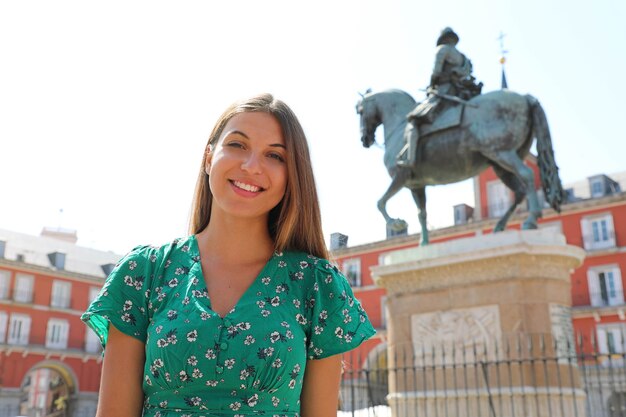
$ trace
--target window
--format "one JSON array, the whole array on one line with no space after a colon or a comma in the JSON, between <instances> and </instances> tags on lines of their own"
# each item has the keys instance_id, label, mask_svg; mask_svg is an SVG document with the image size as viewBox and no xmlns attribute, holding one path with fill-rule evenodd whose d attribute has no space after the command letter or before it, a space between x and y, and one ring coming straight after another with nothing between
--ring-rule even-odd
<instances>
[{"instance_id":1,"label":"window","mask_svg":"<svg viewBox=\"0 0 626 417\"><path fill-rule=\"evenodd\" d=\"M12 314L10 320L9 326L8 341L9 344L20 345L27 345L29 340L29 336L31 320L30 316L22 314Z\"/></svg>"},{"instance_id":2,"label":"window","mask_svg":"<svg viewBox=\"0 0 626 417\"><path fill-rule=\"evenodd\" d=\"M10 271L2 270L0 270L0 299L7 299L9 298L9 294L10 282L11 275Z\"/></svg>"},{"instance_id":3,"label":"window","mask_svg":"<svg viewBox=\"0 0 626 417\"><path fill-rule=\"evenodd\" d=\"M598 325L597 330L597 336L598 350L600 354L616 354L625 352L624 345L624 326L620 324L610 324L608 325Z\"/></svg>"},{"instance_id":4,"label":"window","mask_svg":"<svg viewBox=\"0 0 626 417\"><path fill-rule=\"evenodd\" d=\"M343 262L343 269L342 271L348 280L351 286L361 286L361 266L360 259L348 259Z\"/></svg>"},{"instance_id":5,"label":"window","mask_svg":"<svg viewBox=\"0 0 626 417\"><path fill-rule=\"evenodd\" d=\"M502 215L507 211L511 204L511 191L499 180L487 182L487 195L488 201L487 201L489 217L498 217Z\"/></svg>"},{"instance_id":6,"label":"window","mask_svg":"<svg viewBox=\"0 0 626 417\"><path fill-rule=\"evenodd\" d=\"M17 274L16 276L14 292L14 300L18 302L27 303L31 303L33 296L33 285L34 277L31 275L21 274Z\"/></svg>"},{"instance_id":7,"label":"window","mask_svg":"<svg viewBox=\"0 0 626 417\"><path fill-rule=\"evenodd\" d=\"M605 194L604 189L604 182L601 178L596 180L591 181L591 196L592 198L601 197Z\"/></svg>"},{"instance_id":8,"label":"window","mask_svg":"<svg viewBox=\"0 0 626 417\"><path fill-rule=\"evenodd\" d=\"M6 339L6 333L7 329L8 317L7 313L3 311L0 311L0 343L5 343Z\"/></svg>"},{"instance_id":9,"label":"window","mask_svg":"<svg viewBox=\"0 0 626 417\"><path fill-rule=\"evenodd\" d=\"M48 322L46 338L46 348L66 349L67 347L69 326L68 321L64 320L51 318Z\"/></svg>"},{"instance_id":10,"label":"window","mask_svg":"<svg viewBox=\"0 0 626 417\"><path fill-rule=\"evenodd\" d=\"M59 308L70 308L71 287L71 283L70 282L54 280L56 281L53 281L51 299L51 306Z\"/></svg>"},{"instance_id":11,"label":"window","mask_svg":"<svg viewBox=\"0 0 626 417\"><path fill-rule=\"evenodd\" d=\"M387 296L382 296L380 300L381 314L381 327L382 329L386 329L387 325Z\"/></svg>"},{"instance_id":12,"label":"window","mask_svg":"<svg viewBox=\"0 0 626 417\"><path fill-rule=\"evenodd\" d=\"M95 299L98 295L101 289L101 288L92 286L89 290L89 301L88 299L89 304L95 300Z\"/></svg>"},{"instance_id":13,"label":"window","mask_svg":"<svg viewBox=\"0 0 626 417\"><path fill-rule=\"evenodd\" d=\"M610 248L616 246L615 235L613 225L613 219L611 214L604 214L606 215L584 217L581 221L581 227L583 236L584 246L586 250L594 250Z\"/></svg>"},{"instance_id":14,"label":"window","mask_svg":"<svg viewBox=\"0 0 626 417\"><path fill-rule=\"evenodd\" d=\"M101 350L101 345L100 340L94 331L87 327L83 326L86 330L85 343L85 351L89 353L97 353Z\"/></svg>"},{"instance_id":15,"label":"window","mask_svg":"<svg viewBox=\"0 0 626 417\"><path fill-rule=\"evenodd\" d=\"M620 268L616 265L609 265L590 268L587 273L589 293L592 306L612 306L624 304L624 296Z\"/></svg>"}]
</instances>

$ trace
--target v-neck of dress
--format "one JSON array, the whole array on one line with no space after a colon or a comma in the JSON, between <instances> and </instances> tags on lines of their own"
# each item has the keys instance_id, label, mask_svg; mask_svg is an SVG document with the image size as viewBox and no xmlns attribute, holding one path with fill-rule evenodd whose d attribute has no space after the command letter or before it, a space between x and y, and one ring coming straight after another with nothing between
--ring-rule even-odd
<instances>
[{"instance_id":1,"label":"v-neck of dress","mask_svg":"<svg viewBox=\"0 0 626 417\"><path fill-rule=\"evenodd\" d=\"M209 296L208 287L203 272L201 260L202 260L199 246L196 235L191 235L191 242L190 253L196 262L197 270L197 277L199 280L200 288L206 292L207 305L212 314L214 314L220 318L224 319L236 311L239 305L249 297L251 293L257 285L257 282L260 281L262 276L266 275L266 271L276 256L276 252L274 251L255 278L229 310L223 317L213 309L211 300Z\"/></svg>"}]
</instances>

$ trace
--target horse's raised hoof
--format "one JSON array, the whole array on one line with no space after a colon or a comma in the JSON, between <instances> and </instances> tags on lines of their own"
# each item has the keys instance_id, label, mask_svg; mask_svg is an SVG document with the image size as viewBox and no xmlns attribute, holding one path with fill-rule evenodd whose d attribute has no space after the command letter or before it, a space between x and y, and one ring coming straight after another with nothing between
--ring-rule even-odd
<instances>
[{"instance_id":1,"label":"horse's raised hoof","mask_svg":"<svg viewBox=\"0 0 626 417\"><path fill-rule=\"evenodd\" d=\"M408 223L402 219L391 219L387 224L388 228L396 232L399 232L407 229L408 227Z\"/></svg>"}]
</instances>

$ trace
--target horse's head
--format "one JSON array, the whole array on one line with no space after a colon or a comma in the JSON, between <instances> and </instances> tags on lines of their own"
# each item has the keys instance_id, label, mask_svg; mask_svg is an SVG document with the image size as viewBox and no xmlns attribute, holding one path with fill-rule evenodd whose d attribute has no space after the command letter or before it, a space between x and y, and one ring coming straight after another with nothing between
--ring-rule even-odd
<instances>
[{"instance_id":1,"label":"horse's head","mask_svg":"<svg viewBox=\"0 0 626 417\"><path fill-rule=\"evenodd\" d=\"M364 147L369 148L375 141L375 136L376 128L380 125L381 121L375 102L375 97L368 91L356 105L356 110L360 117L360 122L361 140Z\"/></svg>"}]
</instances>

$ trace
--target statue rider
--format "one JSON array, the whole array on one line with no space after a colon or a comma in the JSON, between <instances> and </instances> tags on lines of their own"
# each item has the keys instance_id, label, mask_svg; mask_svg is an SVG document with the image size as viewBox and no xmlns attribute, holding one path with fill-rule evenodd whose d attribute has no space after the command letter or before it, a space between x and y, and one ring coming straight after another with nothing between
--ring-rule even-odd
<instances>
[{"instance_id":1,"label":"statue rider","mask_svg":"<svg viewBox=\"0 0 626 417\"><path fill-rule=\"evenodd\" d=\"M432 72L430 84L427 90L427 98L406 116L408 121L405 132L406 145L398 156L398 165L412 167L417 159L419 133L418 128L420 124L433 122L436 111L440 105L442 100L454 96L466 101L474 96L480 94L482 83L476 84L475 79L472 75L472 65L470 60L462 53L455 48L460 38L450 27L446 27L441 32L437 42L437 48L434 67Z\"/></svg>"}]
</instances>

